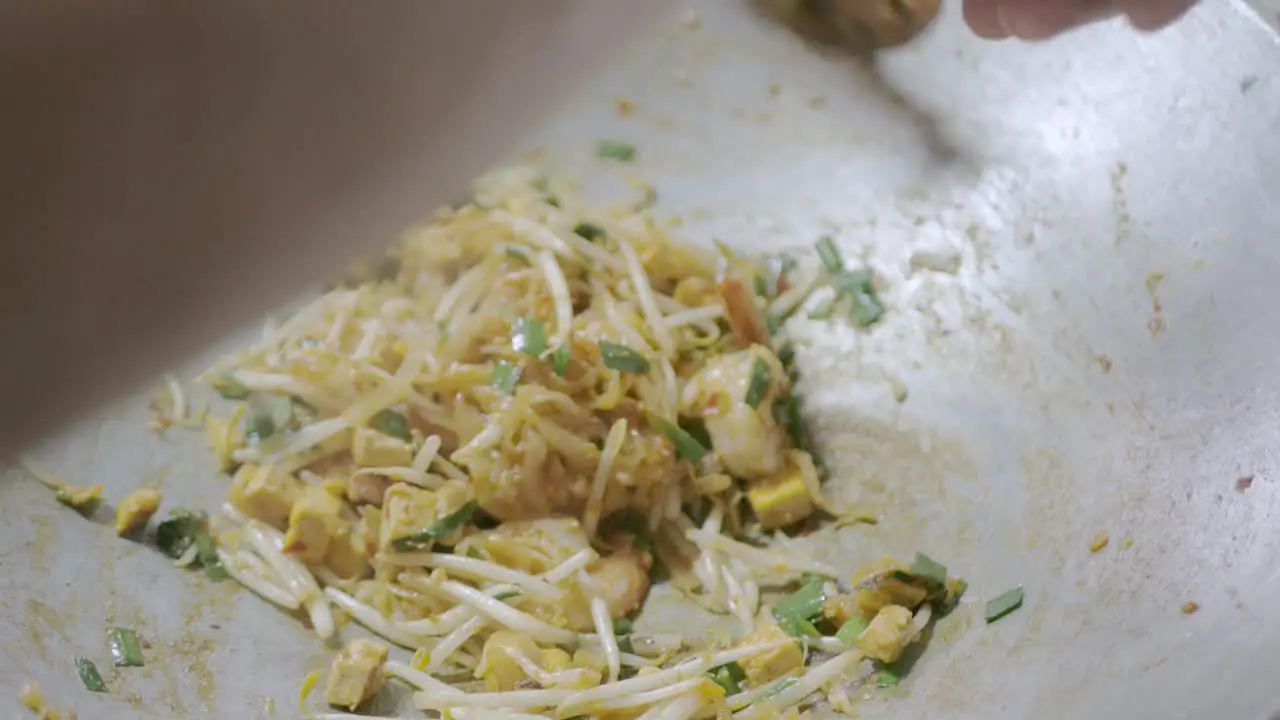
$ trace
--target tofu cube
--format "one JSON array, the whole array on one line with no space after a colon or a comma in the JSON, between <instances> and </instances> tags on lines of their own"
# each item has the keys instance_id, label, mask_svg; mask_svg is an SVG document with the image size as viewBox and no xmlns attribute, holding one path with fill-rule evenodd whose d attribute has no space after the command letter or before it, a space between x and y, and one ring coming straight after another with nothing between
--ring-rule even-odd
<instances>
[{"instance_id":1,"label":"tofu cube","mask_svg":"<svg viewBox=\"0 0 1280 720\"><path fill-rule=\"evenodd\" d=\"M410 465L414 455L412 446L404 441L373 429L365 428L356 428L352 443L352 456L359 467L397 467Z\"/></svg>"},{"instance_id":2,"label":"tofu cube","mask_svg":"<svg viewBox=\"0 0 1280 720\"><path fill-rule=\"evenodd\" d=\"M351 523L345 523L331 536L323 563L342 579L350 579L363 577L369 569L369 557L366 553L363 539L355 530Z\"/></svg>"},{"instance_id":3,"label":"tofu cube","mask_svg":"<svg viewBox=\"0 0 1280 720\"><path fill-rule=\"evenodd\" d=\"M746 646L770 643L784 640L788 642L764 653L745 660L741 664L751 682L757 686L770 682L804 666L804 653L798 643L772 622L759 624L754 632L747 636L742 643Z\"/></svg>"},{"instance_id":4,"label":"tofu cube","mask_svg":"<svg viewBox=\"0 0 1280 720\"><path fill-rule=\"evenodd\" d=\"M238 468L228 493L228 500L238 511L282 530L287 528L292 507L301 492L302 484L296 478L273 467L247 463Z\"/></svg>"},{"instance_id":5,"label":"tofu cube","mask_svg":"<svg viewBox=\"0 0 1280 720\"><path fill-rule=\"evenodd\" d=\"M773 476L752 482L747 491L748 499L757 517L765 529L775 529L789 526L809 516L814 511L813 501L806 487L799 470L793 468Z\"/></svg>"},{"instance_id":6,"label":"tofu cube","mask_svg":"<svg viewBox=\"0 0 1280 720\"><path fill-rule=\"evenodd\" d=\"M911 640L910 631L913 616L911 610L901 606L891 605L885 607L875 616L866 629L857 639L856 644L868 657L887 663L897 660Z\"/></svg>"},{"instance_id":7,"label":"tofu cube","mask_svg":"<svg viewBox=\"0 0 1280 720\"><path fill-rule=\"evenodd\" d=\"M334 657L326 682L325 701L331 705L352 711L375 695L380 689L384 680L383 668L389 654L388 647L380 643L363 639L353 639Z\"/></svg>"},{"instance_id":8,"label":"tofu cube","mask_svg":"<svg viewBox=\"0 0 1280 720\"><path fill-rule=\"evenodd\" d=\"M158 509L162 499L161 493L152 489L142 489L131 494L121 501L117 507L115 521L115 530L118 536L125 536L143 529Z\"/></svg>"},{"instance_id":9,"label":"tofu cube","mask_svg":"<svg viewBox=\"0 0 1280 720\"><path fill-rule=\"evenodd\" d=\"M299 558L306 563L318 563L324 560L332 537L343 523L339 516L342 506L340 501L322 487L316 486L303 486L297 500L293 503L289 516L289 527L284 539L284 551Z\"/></svg>"}]
</instances>

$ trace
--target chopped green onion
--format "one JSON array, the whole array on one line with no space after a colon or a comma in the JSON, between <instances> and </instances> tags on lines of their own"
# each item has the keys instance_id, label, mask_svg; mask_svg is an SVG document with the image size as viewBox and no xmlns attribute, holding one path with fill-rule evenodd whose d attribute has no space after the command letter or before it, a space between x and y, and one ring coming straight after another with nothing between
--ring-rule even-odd
<instances>
[{"instance_id":1,"label":"chopped green onion","mask_svg":"<svg viewBox=\"0 0 1280 720\"><path fill-rule=\"evenodd\" d=\"M746 681L747 677L745 672L736 661L725 665L714 668L707 673L711 680L723 688L728 697L742 692L741 683Z\"/></svg>"},{"instance_id":2,"label":"chopped green onion","mask_svg":"<svg viewBox=\"0 0 1280 720\"><path fill-rule=\"evenodd\" d=\"M634 624L632 620L624 617L619 619L614 622L614 634L619 636L628 635L633 632Z\"/></svg>"},{"instance_id":3,"label":"chopped green onion","mask_svg":"<svg viewBox=\"0 0 1280 720\"><path fill-rule=\"evenodd\" d=\"M834 274L842 272L844 267L844 260L832 237L828 236L824 236L819 239L815 245L818 254L821 261L828 272Z\"/></svg>"},{"instance_id":4,"label":"chopped green onion","mask_svg":"<svg viewBox=\"0 0 1280 720\"><path fill-rule=\"evenodd\" d=\"M784 366L788 367L793 364L796 354L795 346L791 342L787 342L777 349L777 357Z\"/></svg>"},{"instance_id":5,"label":"chopped green onion","mask_svg":"<svg viewBox=\"0 0 1280 720\"><path fill-rule=\"evenodd\" d=\"M700 461L708 452L707 448L688 432L676 425L656 415L650 414L649 422L674 444L678 458L696 463Z\"/></svg>"},{"instance_id":6,"label":"chopped green onion","mask_svg":"<svg viewBox=\"0 0 1280 720\"><path fill-rule=\"evenodd\" d=\"M867 628L869 624L867 620L859 615L845 622L837 632L835 636L840 642L848 646L853 646L856 640Z\"/></svg>"},{"instance_id":7,"label":"chopped green onion","mask_svg":"<svg viewBox=\"0 0 1280 720\"><path fill-rule=\"evenodd\" d=\"M781 330L783 319L773 313L765 312L764 317L766 328L770 335L775 335Z\"/></svg>"},{"instance_id":8,"label":"chopped green onion","mask_svg":"<svg viewBox=\"0 0 1280 720\"><path fill-rule=\"evenodd\" d=\"M580 222L573 228L573 232L578 235L589 241L594 242L599 239L607 237L607 232L599 226L592 223L584 222Z\"/></svg>"},{"instance_id":9,"label":"chopped green onion","mask_svg":"<svg viewBox=\"0 0 1280 720\"><path fill-rule=\"evenodd\" d=\"M986 604L985 617L987 623L993 623L1012 613L1022 606L1024 599L1024 591L1021 585L1007 591Z\"/></svg>"},{"instance_id":10,"label":"chopped green onion","mask_svg":"<svg viewBox=\"0 0 1280 720\"><path fill-rule=\"evenodd\" d=\"M913 574L927 580L931 584L939 587L944 586L947 580L947 570L945 566L922 553L917 552L911 570Z\"/></svg>"},{"instance_id":11,"label":"chopped green onion","mask_svg":"<svg viewBox=\"0 0 1280 720\"><path fill-rule=\"evenodd\" d=\"M252 444L259 443L268 438L276 432L276 424L269 412L255 412L248 415L245 421L246 425L245 429L246 439Z\"/></svg>"},{"instance_id":12,"label":"chopped green onion","mask_svg":"<svg viewBox=\"0 0 1280 720\"><path fill-rule=\"evenodd\" d=\"M763 358L757 357L753 364L748 387L745 398L745 403L753 409L757 409L772 385L772 374L769 366Z\"/></svg>"},{"instance_id":13,"label":"chopped green onion","mask_svg":"<svg viewBox=\"0 0 1280 720\"><path fill-rule=\"evenodd\" d=\"M570 343L566 342L554 351L552 355L553 368L557 376L562 377L566 377L567 371L572 349Z\"/></svg>"},{"instance_id":14,"label":"chopped green onion","mask_svg":"<svg viewBox=\"0 0 1280 720\"><path fill-rule=\"evenodd\" d=\"M116 627L108 628L107 635L108 643L115 667L140 667L145 665L141 644L138 634L132 629Z\"/></svg>"},{"instance_id":15,"label":"chopped green onion","mask_svg":"<svg viewBox=\"0 0 1280 720\"><path fill-rule=\"evenodd\" d=\"M407 418L402 414L388 408L380 411L373 415L370 422L374 429L408 443L413 442L413 436L408 424Z\"/></svg>"},{"instance_id":16,"label":"chopped green onion","mask_svg":"<svg viewBox=\"0 0 1280 720\"><path fill-rule=\"evenodd\" d=\"M504 395L513 395L519 382L522 372L521 367L505 361L499 361L495 367L489 384Z\"/></svg>"},{"instance_id":17,"label":"chopped green onion","mask_svg":"<svg viewBox=\"0 0 1280 720\"><path fill-rule=\"evenodd\" d=\"M808 445L808 431L800 415L801 399L793 393L787 393L778 398L773 405L773 413L776 422L786 430L794 446L800 449L806 449Z\"/></svg>"},{"instance_id":18,"label":"chopped green onion","mask_svg":"<svg viewBox=\"0 0 1280 720\"><path fill-rule=\"evenodd\" d=\"M561 208L561 203L559 197L554 194L549 193L543 196L543 202L548 205L557 209Z\"/></svg>"},{"instance_id":19,"label":"chopped green onion","mask_svg":"<svg viewBox=\"0 0 1280 720\"><path fill-rule=\"evenodd\" d=\"M791 637L800 638L821 638L822 634L817 629L811 621L800 617L789 616L778 620L779 628Z\"/></svg>"},{"instance_id":20,"label":"chopped green onion","mask_svg":"<svg viewBox=\"0 0 1280 720\"><path fill-rule=\"evenodd\" d=\"M211 382L212 388L216 391L223 397L230 400L241 400L247 397L251 393L250 389L238 381L231 372L226 372L221 374Z\"/></svg>"},{"instance_id":21,"label":"chopped green onion","mask_svg":"<svg viewBox=\"0 0 1280 720\"><path fill-rule=\"evenodd\" d=\"M207 532L200 531L194 537L194 543L196 547L196 555L197 561L205 570L208 577L213 580L224 580L228 575L220 560L213 537Z\"/></svg>"},{"instance_id":22,"label":"chopped green onion","mask_svg":"<svg viewBox=\"0 0 1280 720\"><path fill-rule=\"evenodd\" d=\"M75 667L80 678L86 689L92 692L107 692L106 687L96 666L93 662L83 657L76 657L74 661Z\"/></svg>"},{"instance_id":23,"label":"chopped green onion","mask_svg":"<svg viewBox=\"0 0 1280 720\"><path fill-rule=\"evenodd\" d=\"M851 298L852 310L855 321L862 327L867 327L876 322L884 315L885 309L878 297L870 270L864 269L840 273L836 278L836 287L840 296Z\"/></svg>"},{"instance_id":24,"label":"chopped green onion","mask_svg":"<svg viewBox=\"0 0 1280 720\"><path fill-rule=\"evenodd\" d=\"M598 143L596 148L597 156L603 159L608 159L617 160L623 162L630 162L634 160L636 155L636 149L634 145L622 141L608 140L603 140Z\"/></svg>"},{"instance_id":25,"label":"chopped green onion","mask_svg":"<svg viewBox=\"0 0 1280 720\"><path fill-rule=\"evenodd\" d=\"M636 654L630 635L621 635L617 637L619 650L624 653L632 654Z\"/></svg>"},{"instance_id":26,"label":"chopped green onion","mask_svg":"<svg viewBox=\"0 0 1280 720\"><path fill-rule=\"evenodd\" d=\"M468 502L456 511L441 518L425 530L393 540L392 544L395 549L401 551L410 551L428 548L438 539L450 535L469 521L478 508L477 504L474 500Z\"/></svg>"},{"instance_id":27,"label":"chopped green onion","mask_svg":"<svg viewBox=\"0 0 1280 720\"><path fill-rule=\"evenodd\" d=\"M876 683L878 688L892 688L896 687L900 684L902 677L902 671L895 663L882 668L877 675L877 679Z\"/></svg>"},{"instance_id":28,"label":"chopped green onion","mask_svg":"<svg viewBox=\"0 0 1280 720\"><path fill-rule=\"evenodd\" d=\"M494 599L500 601L504 601L521 595L520 590L507 590L509 591L500 592L493 596Z\"/></svg>"},{"instance_id":29,"label":"chopped green onion","mask_svg":"<svg viewBox=\"0 0 1280 720\"><path fill-rule=\"evenodd\" d=\"M781 622L789 618L795 618L811 621L821 615L822 607L827 599L825 589L826 579L815 577L809 579L800 589L783 599L775 606L773 613L776 619Z\"/></svg>"},{"instance_id":30,"label":"chopped green onion","mask_svg":"<svg viewBox=\"0 0 1280 720\"><path fill-rule=\"evenodd\" d=\"M484 559L483 555L478 549L474 547L469 547L466 553L467 557L475 559Z\"/></svg>"},{"instance_id":31,"label":"chopped green onion","mask_svg":"<svg viewBox=\"0 0 1280 720\"><path fill-rule=\"evenodd\" d=\"M522 317L516 320L512 329L512 346L515 351L536 357L541 355L548 347L544 323L534 318Z\"/></svg>"},{"instance_id":32,"label":"chopped green onion","mask_svg":"<svg viewBox=\"0 0 1280 720\"><path fill-rule=\"evenodd\" d=\"M604 363L608 368L630 373L642 374L649 372L651 366L649 360L638 352L623 344L605 340L599 340L598 345Z\"/></svg>"},{"instance_id":33,"label":"chopped green onion","mask_svg":"<svg viewBox=\"0 0 1280 720\"><path fill-rule=\"evenodd\" d=\"M770 299L770 294L767 279L761 274L755 274L753 277L753 289L756 294L766 299Z\"/></svg>"},{"instance_id":34,"label":"chopped green onion","mask_svg":"<svg viewBox=\"0 0 1280 720\"><path fill-rule=\"evenodd\" d=\"M182 557L195 541L196 534L204 532L205 519L202 514L198 514L184 508L176 508L170 512L169 518L158 524L156 535L157 547L168 556L176 559Z\"/></svg>"}]
</instances>

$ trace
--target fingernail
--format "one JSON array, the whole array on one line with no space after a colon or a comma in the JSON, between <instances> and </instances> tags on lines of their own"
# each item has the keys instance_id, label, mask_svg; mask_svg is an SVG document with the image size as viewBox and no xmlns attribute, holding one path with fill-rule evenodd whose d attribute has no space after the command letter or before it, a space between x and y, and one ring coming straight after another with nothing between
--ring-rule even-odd
<instances>
[{"instance_id":1,"label":"fingernail","mask_svg":"<svg viewBox=\"0 0 1280 720\"><path fill-rule=\"evenodd\" d=\"M1059 23L1027 6L1011 6L1007 3L1001 5L998 11L998 20L1006 34L1025 40L1032 41L1044 40L1054 36L1062 29Z\"/></svg>"}]
</instances>

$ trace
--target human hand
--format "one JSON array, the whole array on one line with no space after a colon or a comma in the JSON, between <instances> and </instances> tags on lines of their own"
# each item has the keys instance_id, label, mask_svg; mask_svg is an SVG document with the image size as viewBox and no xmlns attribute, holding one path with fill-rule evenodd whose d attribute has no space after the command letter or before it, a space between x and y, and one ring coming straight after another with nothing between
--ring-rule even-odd
<instances>
[{"instance_id":1,"label":"human hand","mask_svg":"<svg viewBox=\"0 0 1280 720\"><path fill-rule=\"evenodd\" d=\"M1135 27L1145 30L1158 29L1176 20L1194 4L1196 0L964 0L964 19L979 36L990 39L1016 37L1025 40L1043 40L1080 25L1121 15L1127 16Z\"/></svg>"}]
</instances>

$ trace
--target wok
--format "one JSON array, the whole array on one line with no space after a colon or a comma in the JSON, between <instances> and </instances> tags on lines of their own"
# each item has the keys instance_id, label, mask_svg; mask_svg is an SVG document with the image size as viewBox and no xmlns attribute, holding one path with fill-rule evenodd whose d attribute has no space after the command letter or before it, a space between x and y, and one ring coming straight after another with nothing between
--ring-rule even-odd
<instances>
[{"instance_id":1,"label":"wok","mask_svg":"<svg viewBox=\"0 0 1280 720\"><path fill-rule=\"evenodd\" d=\"M590 193L617 197L631 171L655 184L658 215L679 220L681 234L704 243L714 237L746 250L806 249L826 233L884 277L889 315L871 331L797 319L802 382L819 447L833 470L830 491L878 516L880 523L820 531L806 540L815 556L851 569L881 554L926 551L971 583L961 608L941 622L901 688L868 691L863 717L1262 718L1280 710L1269 660L1280 654L1280 413L1280 203L1280 46L1270 24L1277 8L1213 0L1164 33L1142 37L1118 23L1078 31L1050 44L986 43L965 32L955 2L917 43L878 56L875 69L814 47L734 1L705 0L592 87L528 147L535 161L582 178ZM21 717L16 698L25 680L39 681L51 701L86 718L296 718L296 687L331 654L297 622L229 582L211 583L61 507L31 477L12 469L0 489L0 706L3 717ZM217 507L224 491L199 432L151 433L145 393L103 409L31 452L35 461L75 483L103 483L116 501L140 485L163 489L167 506ZM137 628L151 644L146 668L113 671L105 657L104 630L112 624ZM603 169L591 150L601 136L634 141L638 160L626 173ZM643 621L699 627L708 619L659 591ZM982 602L1017 584L1026 587L1025 608L997 624L983 623ZM86 693L71 665L77 654L99 658L110 693ZM249 329L174 374L186 378L255 332Z\"/></svg>"}]
</instances>

